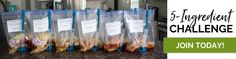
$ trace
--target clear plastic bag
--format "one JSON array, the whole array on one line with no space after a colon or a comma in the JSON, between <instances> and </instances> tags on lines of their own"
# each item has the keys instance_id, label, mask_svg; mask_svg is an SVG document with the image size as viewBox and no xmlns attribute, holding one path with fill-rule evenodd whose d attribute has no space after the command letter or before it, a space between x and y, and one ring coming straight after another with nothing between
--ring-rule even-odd
<instances>
[{"instance_id":1,"label":"clear plastic bag","mask_svg":"<svg viewBox=\"0 0 236 59\"><path fill-rule=\"evenodd\" d=\"M79 35L79 39L80 51L85 52L91 49L95 46L98 45L98 35L99 33L97 27L98 23L97 18L97 11L99 10L95 9L91 10L93 9L90 10L78 11L77 10L76 20L77 20Z\"/></svg>"},{"instance_id":2,"label":"clear plastic bag","mask_svg":"<svg viewBox=\"0 0 236 59\"><path fill-rule=\"evenodd\" d=\"M22 31L23 26L22 25L23 22L22 21L21 12L19 11L15 12L3 13L2 16L2 20L6 36L7 36L7 40L9 47L10 45L9 52L10 54L15 53L17 52L18 48L20 48L23 44L24 46L24 33Z\"/></svg>"},{"instance_id":3,"label":"clear plastic bag","mask_svg":"<svg viewBox=\"0 0 236 59\"><path fill-rule=\"evenodd\" d=\"M28 12L26 13L26 17L31 25L30 24L30 28L33 30L31 32L33 33L32 42L32 43L34 46L33 51L32 49L31 53L36 53L41 52L47 49L49 41L52 40L52 36L50 32L48 31L50 30L49 27L51 23L49 23L48 12L49 11L44 10L40 10L38 11L34 11Z\"/></svg>"},{"instance_id":4,"label":"clear plastic bag","mask_svg":"<svg viewBox=\"0 0 236 59\"><path fill-rule=\"evenodd\" d=\"M133 10L125 11L124 13L126 26L128 33L127 31L128 38L127 36L128 42L126 49L128 51L133 52L139 48L140 48L139 51L141 52L145 52L147 47L149 49L155 48L154 47L155 43L154 39L155 41L154 32L154 11L151 9L131 9Z\"/></svg>"},{"instance_id":5,"label":"clear plastic bag","mask_svg":"<svg viewBox=\"0 0 236 59\"><path fill-rule=\"evenodd\" d=\"M155 34L154 27L154 10L153 9L150 9L146 10L146 21L149 21L146 23L149 23L145 25L146 29L145 29L147 33L148 34L144 34L147 35L146 46L146 48L150 49L154 48L155 43L155 39L154 32ZM147 26L147 27L146 28L146 26Z\"/></svg>"},{"instance_id":6,"label":"clear plastic bag","mask_svg":"<svg viewBox=\"0 0 236 59\"><path fill-rule=\"evenodd\" d=\"M69 46L73 44L75 38L74 36L74 32L72 32L72 11L68 10L62 10L64 11L60 10L55 10L57 11L52 11L52 29L55 31L53 31L55 35L55 44L57 51L55 52L61 52L66 50Z\"/></svg>"},{"instance_id":7,"label":"clear plastic bag","mask_svg":"<svg viewBox=\"0 0 236 59\"><path fill-rule=\"evenodd\" d=\"M114 51L118 49L118 48L122 46L124 37L124 31L122 26L123 22L122 24L123 16L123 12L121 11L110 11L112 12L103 13L105 14L101 15L102 30L106 30L104 32L104 38L105 36L104 41L104 49L108 51Z\"/></svg>"},{"instance_id":8,"label":"clear plastic bag","mask_svg":"<svg viewBox=\"0 0 236 59\"><path fill-rule=\"evenodd\" d=\"M145 23L145 10L143 9L131 9L133 10L124 11L125 22L126 26L125 26L127 30L128 33L126 34L128 35L127 38L128 42L126 48L127 51L133 52L142 46L143 46L146 41L146 39L144 39L144 31L145 25L144 27Z\"/></svg>"}]
</instances>

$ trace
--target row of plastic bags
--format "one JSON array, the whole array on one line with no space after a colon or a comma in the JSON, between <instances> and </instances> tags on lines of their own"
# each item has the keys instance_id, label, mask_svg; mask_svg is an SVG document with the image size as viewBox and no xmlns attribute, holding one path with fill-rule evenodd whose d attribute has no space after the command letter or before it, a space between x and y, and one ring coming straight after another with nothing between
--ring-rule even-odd
<instances>
[{"instance_id":1,"label":"row of plastic bags","mask_svg":"<svg viewBox=\"0 0 236 59\"><path fill-rule=\"evenodd\" d=\"M52 51L56 50L56 52L61 52L66 50L70 51L74 50L75 47L79 47L80 51L85 52L90 50L95 52L99 48L103 48L107 51L122 51L124 50L132 52L136 51L144 52L150 49L154 48L154 22L153 15L154 11L151 9L134 9L122 11L116 11L106 12L102 10L96 9L90 9L86 10L49 10L27 11L22 11L3 13L3 23L8 42L10 48L9 53L16 53L17 51L22 52L31 51L31 53L36 53L48 50L48 51Z\"/></svg>"}]
</instances>

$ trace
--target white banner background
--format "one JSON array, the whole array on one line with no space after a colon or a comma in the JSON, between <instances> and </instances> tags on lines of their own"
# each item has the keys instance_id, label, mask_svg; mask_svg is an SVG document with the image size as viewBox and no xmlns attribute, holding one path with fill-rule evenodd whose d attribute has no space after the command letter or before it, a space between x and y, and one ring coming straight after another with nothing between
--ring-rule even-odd
<instances>
[{"instance_id":1,"label":"white banner background","mask_svg":"<svg viewBox=\"0 0 236 59\"><path fill-rule=\"evenodd\" d=\"M168 11L167 16L168 14L168 28L167 26L168 33L167 37L236 37L236 4L236 0L167 0ZM218 14L227 14L230 10L231 8L234 12L231 15L230 24L233 24L233 32L235 32L230 34L228 33L222 34L212 33L208 34L204 33L194 33L196 34L190 33L171 33L169 29L169 26L172 24L176 24L180 22L181 18L181 17L178 19L174 19L179 21L170 21L171 13L173 10L177 10L176 11L175 15L176 14L180 16L182 16L183 9L187 9L189 10L185 13L188 14L192 14L190 15L199 14L204 14L209 15L213 9L215 10L214 12ZM236 53L168 53L168 54L167 58L170 59L236 59ZM214 24L223 24L225 23L219 22L214 22ZM198 23L205 24L203 23L199 22L196 24L200 24ZM203 27L202 27L200 28L205 28Z\"/></svg>"}]
</instances>

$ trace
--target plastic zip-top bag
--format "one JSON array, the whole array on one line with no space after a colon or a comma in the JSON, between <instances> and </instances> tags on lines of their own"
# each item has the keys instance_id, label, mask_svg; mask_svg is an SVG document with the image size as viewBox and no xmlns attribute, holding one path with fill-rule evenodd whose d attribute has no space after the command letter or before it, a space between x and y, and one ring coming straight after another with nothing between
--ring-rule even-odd
<instances>
[{"instance_id":1,"label":"plastic zip-top bag","mask_svg":"<svg viewBox=\"0 0 236 59\"><path fill-rule=\"evenodd\" d=\"M128 42L126 48L127 51L133 52L142 46L146 41L146 39L144 39L144 31L145 25L144 27L145 23L145 10L143 9L131 9L133 10L124 11L125 22L126 26L125 26L127 30L128 33L126 34L128 35L127 38Z\"/></svg>"},{"instance_id":2,"label":"plastic zip-top bag","mask_svg":"<svg viewBox=\"0 0 236 59\"><path fill-rule=\"evenodd\" d=\"M146 42L146 46L145 44L146 48L150 49L154 48L155 42L155 40L154 31L155 33L154 28L154 10L152 9L146 9L146 15L144 16L146 16L145 20L146 18L145 23L146 21L145 25L146 23L145 28Z\"/></svg>"},{"instance_id":3,"label":"plastic zip-top bag","mask_svg":"<svg viewBox=\"0 0 236 59\"><path fill-rule=\"evenodd\" d=\"M10 54L15 53L17 52L19 48L24 47L25 47L24 36L24 32L21 30L24 30L24 23L23 25L24 21L21 19L23 19L21 14L24 12L16 11L18 12L13 12L3 13L2 16L2 20L5 32L7 39L8 45L10 46L9 48L9 52Z\"/></svg>"},{"instance_id":4,"label":"plastic zip-top bag","mask_svg":"<svg viewBox=\"0 0 236 59\"><path fill-rule=\"evenodd\" d=\"M127 50L131 52L132 52L138 49L140 53L141 52L145 52L147 51L146 48L150 49L154 48L155 43L154 28L154 10L152 9L134 9L130 11L125 11L125 14L124 12L126 26L128 33L127 32L128 37L127 40L128 38L128 43L126 49Z\"/></svg>"},{"instance_id":5,"label":"plastic zip-top bag","mask_svg":"<svg viewBox=\"0 0 236 59\"><path fill-rule=\"evenodd\" d=\"M52 11L52 29L55 31L53 31L55 35L55 43L56 49L57 51L55 52L61 52L66 50L69 46L73 44L74 41L70 41L73 40L75 39L70 37L73 36L72 27L72 20L73 22L72 17L72 11L70 10L62 10L64 11L60 10L55 10L57 11Z\"/></svg>"},{"instance_id":6,"label":"plastic zip-top bag","mask_svg":"<svg viewBox=\"0 0 236 59\"><path fill-rule=\"evenodd\" d=\"M124 30L122 26L123 22L122 24L123 16L123 11L110 11L112 12L103 13L105 14L101 15L102 30L106 30L104 32L104 49L107 51L114 51L118 49L118 48L122 46L124 37Z\"/></svg>"},{"instance_id":7,"label":"plastic zip-top bag","mask_svg":"<svg viewBox=\"0 0 236 59\"><path fill-rule=\"evenodd\" d=\"M93 47L98 45L98 34L97 36L98 32L98 28L97 30L98 23L97 12L99 10L95 9L89 9L91 10L78 11L77 14L76 19L78 24L79 38L80 51L85 52L93 48Z\"/></svg>"},{"instance_id":8,"label":"plastic zip-top bag","mask_svg":"<svg viewBox=\"0 0 236 59\"><path fill-rule=\"evenodd\" d=\"M32 49L31 53L36 53L41 52L47 49L48 47L49 40L50 42L52 39L52 35L51 35L49 27L51 23L49 23L48 12L49 11L44 10L40 10L38 11L31 11L26 13L26 16L30 24L31 24L30 27L32 30L31 32L33 33L32 42L32 43L34 46L33 51Z\"/></svg>"}]
</instances>

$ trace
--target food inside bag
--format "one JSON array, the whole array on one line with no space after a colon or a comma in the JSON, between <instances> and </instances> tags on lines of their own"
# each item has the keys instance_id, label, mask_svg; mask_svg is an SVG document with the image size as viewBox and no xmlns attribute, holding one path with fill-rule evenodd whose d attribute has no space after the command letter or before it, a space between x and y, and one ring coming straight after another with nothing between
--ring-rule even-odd
<instances>
[{"instance_id":1,"label":"food inside bag","mask_svg":"<svg viewBox=\"0 0 236 59\"><path fill-rule=\"evenodd\" d=\"M17 11L18 12L14 12L4 13L2 15L2 19L5 32L6 36L7 36L7 40L10 47L9 52L10 54L18 52L17 51L19 47L20 49L21 44L25 43L21 41L25 40L22 38L24 38L24 34L22 32L22 27L23 29L22 25L21 12Z\"/></svg>"},{"instance_id":2,"label":"food inside bag","mask_svg":"<svg viewBox=\"0 0 236 59\"><path fill-rule=\"evenodd\" d=\"M55 43L56 49L57 51L55 52L61 52L66 50L70 45L74 43L74 41L70 41L75 39L74 35L71 30L72 30L72 11L64 10L65 11L57 10L57 11L53 11L52 14L52 21L53 19L52 23L53 22L52 26L54 27L52 27L54 31L53 31L55 35Z\"/></svg>"},{"instance_id":3,"label":"food inside bag","mask_svg":"<svg viewBox=\"0 0 236 59\"><path fill-rule=\"evenodd\" d=\"M105 30L104 37L105 35L104 45L104 49L108 51L114 51L120 47L122 46L124 37L124 30L122 28L123 12L121 11L114 11L110 12L104 13L104 15L101 15L101 21L103 25L101 26L104 26L102 30Z\"/></svg>"},{"instance_id":4,"label":"food inside bag","mask_svg":"<svg viewBox=\"0 0 236 59\"><path fill-rule=\"evenodd\" d=\"M33 33L32 42L32 43L34 46L33 51L32 49L31 53L36 53L44 51L48 48L48 41L52 39L51 34L49 31L49 25L50 27L49 23L50 25L48 18L48 12L45 10L41 10L37 11L31 11L26 13L26 17L31 25L30 24L30 28L33 30L31 32Z\"/></svg>"},{"instance_id":5,"label":"food inside bag","mask_svg":"<svg viewBox=\"0 0 236 59\"><path fill-rule=\"evenodd\" d=\"M39 33L36 37L33 38L32 42L35 46L36 48L32 51L30 52L32 53L36 53L44 51L48 48L48 41L52 38L50 37L51 35L47 32L41 32L43 33Z\"/></svg>"},{"instance_id":6,"label":"food inside bag","mask_svg":"<svg viewBox=\"0 0 236 59\"><path fill-rule=\"evenodd\" d=\"M97 11L95 8L94 10L90 10L80 11L77 12L76 19L78 24L79 38L80 51L85 52L91 49L98 44L98 38L97 33L98 35L97 29L98 31L97 27L98 23L97 18Z\"/></svg>"},{"instance_id":7,"label":"food inside bag","mask_svg":"<svg viewBox=\"0 0 236 59\"><path fill-rule=\"evenodd\" d=\"M20 46L20 41L22 38L21 34L19 33L15 34L8 42L10 47L9 53L11 53L9 54L17 52L17 50Z\"/></svg>"},{"instance_id":8,"label":"food inside bag","mask_svg":"<svg viewBox=\"0 0 236 59\"><path fill-rule=\"evenodd\" d=\"M55 43L57 51L55 52L61 52L65 50L69 47L70 42L69 39L70 41L69 32L66 32L64 33L59 36L58 35L55 41Z\"/></svg>"},{"instance_id":9,"label":"food inside bag","mask_svg":"<svg viewBox=\"0 0 236 59\"><path fill-rule=\"evenodd\" d=\"M144 37L144 33L145 17L145 10L143 9L131 9L133 10L125 11L124 12L125 21L127 30L128 34L127 32L128 37L127 38L128 42L126 48L127 51L133 52L142 46L145 45L146 41L146 39Z\"/></svg>"}]
</instances>

